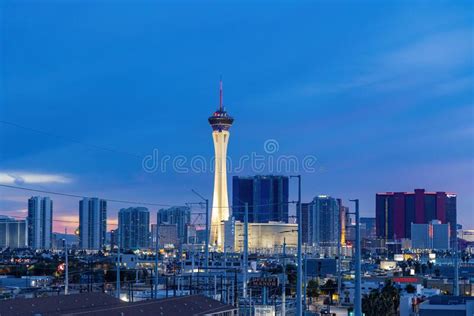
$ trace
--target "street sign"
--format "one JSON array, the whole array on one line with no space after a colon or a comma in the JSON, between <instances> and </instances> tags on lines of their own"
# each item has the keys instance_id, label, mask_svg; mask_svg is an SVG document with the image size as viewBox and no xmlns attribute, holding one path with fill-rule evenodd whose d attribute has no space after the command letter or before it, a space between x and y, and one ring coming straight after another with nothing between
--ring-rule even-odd
<instances>
[{"instance_id":1,"label":"street sign","mask_svg":"<svg viewBox=\"0 0 474 316\"><path fill-rule=\"evenodd\" d=\"M272 305L255 305L254 308L254 315L257 316L275 316L275 307Z\"/></svg>"},{"instance_id":2,"label":"street sign","mask_svg":"<svg viewBox=\"0 0 474 316\"><path fill-rule=\"evenodd\" d=\"M277 287L278 285L278 278L276 277L252 277L249 282L249 286L254 287Z\"/></svg>"}]
</instances>

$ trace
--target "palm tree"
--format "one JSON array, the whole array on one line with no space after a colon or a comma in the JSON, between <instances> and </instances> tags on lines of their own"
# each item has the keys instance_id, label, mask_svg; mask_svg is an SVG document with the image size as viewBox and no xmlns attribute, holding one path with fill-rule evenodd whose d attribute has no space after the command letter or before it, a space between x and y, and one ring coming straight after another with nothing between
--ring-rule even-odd
<instances>
[{"instance_id":1,"label":"palm tree","mask_svg":"<svg viewBox=\"0 0 474 316\"><path fill-rule=\"evenodd\" d=\"M379 303L380 299L380 295L379 291L374 289L368 294L364 294L362 300L362 309L363 313L367 316L375 316L379 315L379 312L381 312L381 307Z\"/></svg>"},{"instance_id":2,"label":"palm tree","mask_svg":"<svg viewBox=\"0 0 474 316\"><path fill-rule=\"evenodd\" d=\"M362 301L362 305L363 313L367 316L375 316L382 315L393 316L397 315L400 301L399 291L392 283L389 279L381 290L372 290L368 295L364 295Z\"/></svg>"},{"instance_id":3,"label":"palm tree","mask_svg":"<svg viewBox=\"0 0 474 316\"><path fill-rule=\"evenodd\" d=\"M307 295L310 299L311 305L313 302L313 298L315 298L319 297L321 291L320 290L319 283L317 279L310 279L307 286Z\"/></svg>"}]
</instances>

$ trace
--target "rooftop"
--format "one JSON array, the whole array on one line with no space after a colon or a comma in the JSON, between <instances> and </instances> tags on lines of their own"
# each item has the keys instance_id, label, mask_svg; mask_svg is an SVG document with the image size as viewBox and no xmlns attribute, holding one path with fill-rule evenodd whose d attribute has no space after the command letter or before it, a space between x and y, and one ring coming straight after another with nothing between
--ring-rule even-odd
<instances>
[{"instance_id":1,"label":"rooftop","mask_svg":"<svg viewBox=\"0 0 474 316\"><path fill-rule=\"evenodd\" d=\"M123 316L142 315L192 316L205 315L209 313L230 312L236 310L233 306L224 304L218 301L199 295L174 297L160 300L150 300L131 303L123 302L109 295L102 293L85 293L81 294L77 294L28 299L16 299L0 301L0 315L4 316L15 315L46 315L50 316L65 315L105 315L110 316L119 315Z\"/></svg>"}]
</instances>

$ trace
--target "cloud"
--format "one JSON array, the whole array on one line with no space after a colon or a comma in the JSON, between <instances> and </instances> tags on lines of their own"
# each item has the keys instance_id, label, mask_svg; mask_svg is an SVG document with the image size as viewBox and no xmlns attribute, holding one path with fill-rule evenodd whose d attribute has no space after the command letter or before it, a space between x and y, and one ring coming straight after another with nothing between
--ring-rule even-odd
<instances>
[{"instance_id":1,"label":"cloud","mask_svg":"<svg viewBox=\"0 0 474 316\"><path fill-rule=\"evenodd\" d=\"M72 179L63 175L57 174L32 173L24 172L0 172L0 184L13 184L17 185L32 184L48 184L57 183L64 184L72 182Z\"/></svg>"},{"instance_id":2,"label":"cloud","mask_svg":"<svg viewBox=\"0 0 474 316\"><path fill-rule=\"evenodd\" d=\"M453 31L438 33L420 39L387 55L384 59L388 66L393 67L411 68L414 67L418 68L422 67L431 68L450 68L464 65L473 61L473 33L471 29L459 29Z\"/></svg>"},{"instance_id":3,"label":"cloud","mask_svg":"<svg viewBox=\"0 0 474 316\"><path fill-rule=\"evenodd\" d=\"M315 82L305 85L300 85L298 89L299 93L305 96L312 96L318 94L328 94L340 93L363 88L367 88L374 92L388 92L400 90L413 89L428 85L438 93L443 95L452 94L465 90L472 84L472 76L460 77L452 77L456 70L461 70L474 66L474 32L470 29L459 29L450 31L431 34L420 38L407 44L375 56L371 61L363 62L362 71L355 73L346 80L337 80L330 82Z\"/></svg>"}]
</instances>

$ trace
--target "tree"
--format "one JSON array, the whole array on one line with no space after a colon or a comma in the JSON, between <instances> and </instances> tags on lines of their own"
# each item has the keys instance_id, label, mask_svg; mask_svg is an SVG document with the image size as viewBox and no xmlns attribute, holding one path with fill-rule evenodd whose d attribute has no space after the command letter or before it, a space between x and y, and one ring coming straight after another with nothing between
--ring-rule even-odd
<instances>
[{"instance_id":1,"label":"tree","mask_svg":"<svg viewBox=\"0 0 474 316\"><path fill-rule=\"evenodd\" d=\"M367 316L377 316L382 315L393 316L397 315L400 301L400 297L398 289L394 286L389 279L381 290L372 290L368 295L364 295L362 299L362 309L363 313Z\"/></svg>"},{"instance_id":2,"label":"tree","mask_svg":"<svg viewBox=\"0 0 474 316\"><path fill-rule=\"evenodd\" d=\"M428 261L427 264L430 275L432 273L433 263L432 261Z\"/></svg>"},{"instance_id":3,"label":"tree","mask_svg":"<svg viewBox=\"0 0 474 316\"><path fill-rule=\"evenodd\" d=\"M310 299L311 303L313 302L313 298L317 298L320 296L321 292L319 284L319 281L316 279L310 279L307 285L307 295Z\"/></svg>"},{"instance_id":4,"label":"tree","mask_svg":"<svg viewBox=\"0 0 474 316\"><path fill-rule=\"evenodd\" d=\"M416 274L419 274L420 272L420 266L421 266L419 262L417 260L414 264L414 269Z\"/></svg>"},{"instance_id":5,"label":"tree","mask_svg":"<svg viewBox=\"0 0 474 316\"><path fill-rule=\"evenodd\" d=\"M287 278L290 290L291 289L296 289L297 277L297 270L296 265L292 264L287 264L286 266L286 270Z\"/></svg>"},{"instance_id":6,"label":"tree","mask_svg":"<svg viewBox=\"0 0 474 316\"><path fill-rule=\"evenodd\" d=\"M405 288L406 292L412 294L416 292L416 287L411 284L408 284Z\"/></svg>"},{"instance_id":7,"label":"tree","mask_svg":"<svg viewBox=\"0 0 474 316\"><path fill-rule=\"evenodd\" d=\"M421 266L421 270L422 274L425 274L427 269L427 265L426 264L422 264Z\"/></svg>"},{"instance_id":8,"label":"tree","mask_svg":"<svg viewBox=\"0 0 474 316\"><path fill-rule=\"evenodd\" d=\"M364 294L362 298L362 312L367 316L374 316L381 315L381 306L379 305L380 295L379 291L374 289L368 294Z\"/></svg>"}]
</instances>

